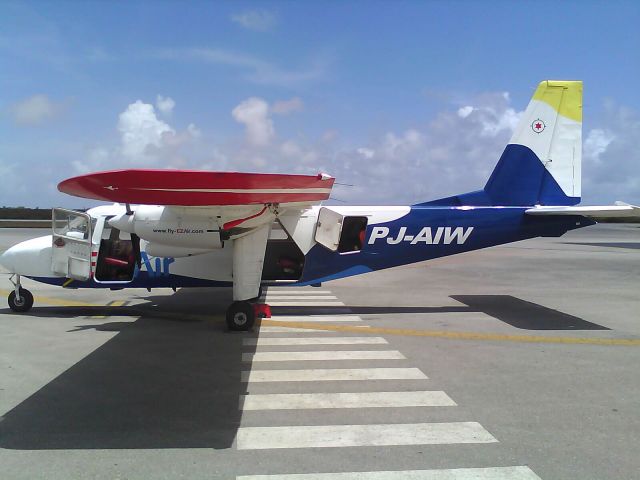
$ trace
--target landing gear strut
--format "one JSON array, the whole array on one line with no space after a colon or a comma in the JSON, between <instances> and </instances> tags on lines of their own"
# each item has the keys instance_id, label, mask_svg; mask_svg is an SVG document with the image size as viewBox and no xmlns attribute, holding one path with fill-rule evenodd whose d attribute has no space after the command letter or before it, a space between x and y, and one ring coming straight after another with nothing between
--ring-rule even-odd
<instances>
[{"instance_id":1,"label":"landing gear strut","mask_svg":"<svg viewBox=\"0 0 640 480\"><path fill-rule=\"evenodd\" d=\"M15 281L11 277L10 280L14 286L14 290L8 295L8 303L10 308L15 312L27 312L33 306L34 300L33 296L31 292L21 287L20 280L20 275L15 275Z\"/></svg>"}]
</instances>

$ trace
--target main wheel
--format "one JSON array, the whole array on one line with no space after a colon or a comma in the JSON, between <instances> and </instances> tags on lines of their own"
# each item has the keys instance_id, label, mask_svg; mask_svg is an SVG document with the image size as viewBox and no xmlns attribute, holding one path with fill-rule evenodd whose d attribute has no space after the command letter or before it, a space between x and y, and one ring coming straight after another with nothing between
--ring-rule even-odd
<instances>
[{"instance_id":1,"label":"main wheel","mask_svg":"<svg viewBox=\"0 0 640 480\"><path fill-rule=\"evenodd\" d=\"M31 309L33 305L34 301L33 296L30 291L20 288L19 290L20 294L20 298L17 300L15 290L10 293L8 297L8 302L9 306L13 311L18 312L25 312Z\"/></svg>"},{"instance_id":2,"label":"main wheel","mask_svg":"<svg viewBox=\"0 0 640 480\"><path fill-rule=\"evenodd\" d=\"M231 304L227 310L226 316L226 320L229 330L234 331L247 331L251 329L255 322L255 315L253 307L248 301L236 301Z\"/></svg>"}]
</instances>

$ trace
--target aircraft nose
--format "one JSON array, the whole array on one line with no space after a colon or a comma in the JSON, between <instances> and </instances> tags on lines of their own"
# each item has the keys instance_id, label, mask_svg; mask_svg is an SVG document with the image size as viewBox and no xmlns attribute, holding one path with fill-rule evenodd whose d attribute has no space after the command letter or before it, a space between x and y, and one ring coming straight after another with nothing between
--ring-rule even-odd
<instances>
[{"instance_id":1,"label":"aircraft nose","mask_svg":"<svg viewBox=\"0 0 640 480\"><path fill-rule=\"evenodd\" d=\"M52 241L51 236L44 236L25 241L17 244L11 247L0 256L0 265L10 273L31 276L47 276L51 275L51 257Z\"/></svg>"},{"instance_id":2,"label":"aircraft nose","mask_svg":"<svg viewBox=\"0 0 640 480\"><path fill-rule=\"evenodd\" d=\"M14 246L0 255L0 265L6 269L10 273L15 273L15 255Z\"/></svg>"}]
</instances>

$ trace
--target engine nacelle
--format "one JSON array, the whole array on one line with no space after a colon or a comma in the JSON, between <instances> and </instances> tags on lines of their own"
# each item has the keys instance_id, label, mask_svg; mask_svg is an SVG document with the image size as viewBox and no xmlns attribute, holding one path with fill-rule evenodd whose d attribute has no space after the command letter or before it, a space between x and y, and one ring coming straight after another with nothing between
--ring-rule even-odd
<instances>
[{"instance_id":1,"label":"engine nacelle","mask_svg":"<svg viewBox=\"0 0 640 480\"><path fill-rule=\"evenodd\" d=\"M132 215L124 214L117 216L108 221L111 226L120 230L137 235L142 239L150 243L171 247L180 247L193 250L194 249L209 250L223 248L223 242L220 236L220 229L214 218L182 215L171 209L161 206L138 206Z\"/></svg>"},{"instance_id":2,"label":"engine nacelle","mask_svg":"<svg viewBox=\"0 0 640 480\"><path fill-rule=\"evenodd\" d=\"M177 258L193 256L211 252L211 249L203 249L180 247L155 243L146 243L143 249L148 255L156 257L170 257Z\"/></svg>"}]
</instances>

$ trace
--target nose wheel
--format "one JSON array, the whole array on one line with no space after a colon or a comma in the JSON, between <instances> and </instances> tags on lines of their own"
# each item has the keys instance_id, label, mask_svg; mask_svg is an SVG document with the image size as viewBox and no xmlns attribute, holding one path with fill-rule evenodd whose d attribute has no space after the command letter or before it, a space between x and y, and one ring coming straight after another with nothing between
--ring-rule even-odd
<instances>
[{"instance_id":1,"label":"nose wheel","mask_svg":"<svg viewBox=\"0 0 640 480\"><path fill-rule=\"evenodd\" d=\"M8 304L12 311L21 313L30 310L33 305L34 301L33 295L27 290L19 287L16 294L16 290L11 292L8 297Z\"/></svg>"}]
</instances>

